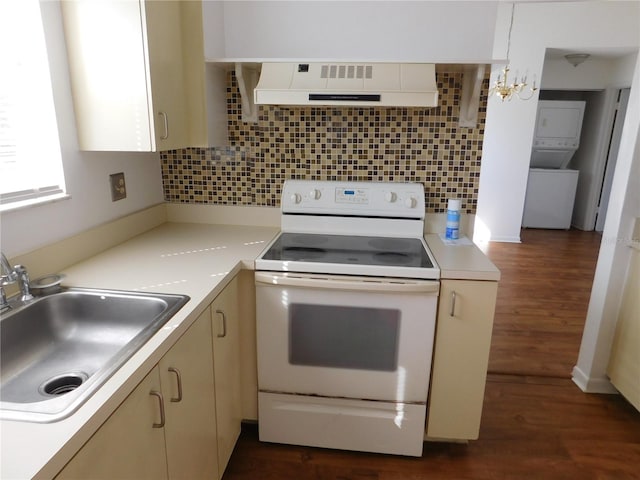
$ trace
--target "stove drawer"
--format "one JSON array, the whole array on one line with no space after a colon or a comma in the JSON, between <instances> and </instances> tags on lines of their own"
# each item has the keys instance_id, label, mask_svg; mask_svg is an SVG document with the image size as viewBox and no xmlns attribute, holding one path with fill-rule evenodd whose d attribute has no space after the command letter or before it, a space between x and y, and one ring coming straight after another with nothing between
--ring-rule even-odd
<instances>
[{"instance_id":1,"label":"stove drawer","mask_svg":"<svg viewBox=\"0 0 640 480\"><path fill-rule=\"evenodd\" d=\"M422 452L426 409L425 405L402 404L345 399L321 398L259 392L259 435L261 441L339 449L413 456L421 456Z\"/></svg>"}]
</instances>

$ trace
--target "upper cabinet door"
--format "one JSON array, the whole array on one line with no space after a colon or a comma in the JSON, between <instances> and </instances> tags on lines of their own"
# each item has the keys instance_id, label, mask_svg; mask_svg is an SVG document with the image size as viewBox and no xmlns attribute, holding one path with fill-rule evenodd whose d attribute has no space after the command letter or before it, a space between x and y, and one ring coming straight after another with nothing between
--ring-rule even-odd
<instances>
[{"instance_id":1,"label":"upper cabinet door","mask_svg":"<svg viewBox=\"0 0 640 480\"><path fill-rule=\"evenodd\" d=\"M160 151L192 146L189 129L199 121L191 119L193 106L205 101L203 88L190 88L193 78L199 79L201 86L204 73L202 47L198 63L193 61L190 55L184 55L184 46L202 45L202 28L192 29L182 21L183 4L192 9L191 3L177 0L157 1L129 0L77 0L61 3L62 7L80 149L99 151ZM193 95L200 97L194 102Z\"/></svg>"},{"instance_id":2,"label":"upper cabinet door","mask_svg":"<svg viewBox=\"0 0 640 480\"><path fill-rule=\"evenodd\" d=\"M189 123L186 96L185 74L182 61L183 50L180 1L146 1L141 4L146 21L143 25L146 35L146 44L148 53L149 75L152 111L151 121L155 134L156 150L163 151L184 147L184 140L188 138L188 129Z\"/></svg>"},{"instance_id":3,"label":"upper cabinet door","mask_svg":"<svg viewBox=\"0 0 640 480\"><path fill-rule=\"evenodd\" d=\"M81 150L112 151L151 151L154 144L153 134L151 129L147 80L148 76L146 54L138 1L79 0L71 2L61 2L75 111L79 145Z\"/></svg>"},{"instance_id":4,"label":"upper cabinet door","mask_svg":"<svg viewBox=\"0 0 640 480\"><path fill-rule=\"evenodd\" d=\"M275 59L325 59L355 61L450 63L492 63L498 1L411 1L407 2L385 1L298 2L264 1L206 1L204 5L205 39L205 55L207 60L240 59L264 60Z\"/></svg>"}]
</instances>

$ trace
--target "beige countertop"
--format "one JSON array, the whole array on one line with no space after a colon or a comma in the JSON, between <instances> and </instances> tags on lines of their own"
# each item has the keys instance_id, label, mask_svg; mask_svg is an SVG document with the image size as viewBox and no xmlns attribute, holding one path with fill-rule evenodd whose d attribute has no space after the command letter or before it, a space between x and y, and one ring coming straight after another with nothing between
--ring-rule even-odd
<instances>
[{"instance_id":1,"label":"beige countertop","mask_svg":"<svg viewBox=\"0 0 640 480\"><path fill-rule=\"evenodd\" d=\"M497 268L485 255L478 247L465 237L457 241L445 242L440 234L426 234L425 239L434 257L440 268L440 279L447 279L498 281L500 278L500 272Z\"/></svg>"},{"instance_id":2,"label":"beige countertop","mask_svg":"<svg viewBox=\"0 0 640 480\"><path fill-rule=\"evenodd\" d=\"M2 420L0 424L1 456L0 479L53 478L136 386L225 286L228 280L243 267L253 269L253 261L266 245L278 232L278 228L197 224L166 223L65 270L65 285L74 286L182 294L189 295L190 301L69 418L53 423L33 423Z\"/></svg>"},{"instance_id":3,"label":"beige countertop","mask_svg":"<svg viewBox=\"0 0 640 480\"><path fill-rule=\"evenodd\" d=\"M165 293L184 294L190 296L190 301L69 418L53 423L33 423L0 420L0 479L53 478L154 366L200 314L215 298L233 276L243 268L253 269L255 258L276 235L280 229L271 227L239 226L187 223L165 223L159 226L64 270L66 286L75 286ZM499 280L500 272L475 245L445 245L438 235L427 234L425 238L441 269L441 279Z\"/></svg>"}]
</instances>

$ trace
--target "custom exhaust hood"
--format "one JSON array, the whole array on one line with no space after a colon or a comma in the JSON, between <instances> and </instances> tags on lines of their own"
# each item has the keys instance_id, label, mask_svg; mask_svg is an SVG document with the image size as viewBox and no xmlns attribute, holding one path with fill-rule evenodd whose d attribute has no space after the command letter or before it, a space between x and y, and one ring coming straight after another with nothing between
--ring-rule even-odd
<instances>
[{"instance_id":1,"label":"custom exhaust hood","mask_svg":"<svg viewBox=\"0 0 640 480\"><path fill-rule=\"evenodd\" d=\"M263 63L259 81L254 91L255 104L290 105L348 106L392 106L415 107L437 107L438 95L434 64L376 63L357 62L349 63L319 62L317 63Z\"/></svg>"}]
</instances>

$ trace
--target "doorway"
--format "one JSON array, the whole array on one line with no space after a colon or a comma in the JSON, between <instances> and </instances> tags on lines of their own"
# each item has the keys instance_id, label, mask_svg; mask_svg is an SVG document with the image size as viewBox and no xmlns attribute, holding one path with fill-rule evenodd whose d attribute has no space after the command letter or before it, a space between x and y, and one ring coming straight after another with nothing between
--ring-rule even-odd
<instances>
[{"instance_id":1,"label":"doorway","mask_svg":"<svg viewBox=\"0 0 640 480\"><path fill-rule=\"evenodd\" d=\"M568 167L579 172L571 225L579 230L590 231L595 230L601 232L603 228L620 138L630 89L607 88L599 90L541 90L540 100L576 101L584 101L586 105L579 148L575 153Z\"/></svg>"}]
</instances>

